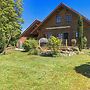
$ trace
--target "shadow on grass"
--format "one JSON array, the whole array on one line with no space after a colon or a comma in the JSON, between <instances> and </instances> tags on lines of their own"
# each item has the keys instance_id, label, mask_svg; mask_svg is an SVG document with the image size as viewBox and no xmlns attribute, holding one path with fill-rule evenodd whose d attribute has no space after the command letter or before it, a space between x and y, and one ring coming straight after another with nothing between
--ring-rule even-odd
<instances>
[{"instance_id":1,"label":"shadow on grass","mask_svg":"<svg viewBox=\"0 0 90 90\"><path fill-rule=\"evenodd\" d=\"M22 50L24 51L20 51L23 52L28 52L26 51Z\"/></svg>"},{"instance_id":2,"label":"shadow on grass","mask_svg":"<svg viewBox=\"0 0 90 90\"><path fill-rule=\"evenodd\" d=\"M90 62L86 64L85 64L75 67L75 71L80 74L88 78L90 78Z\"/></svg>"}]
</instances>

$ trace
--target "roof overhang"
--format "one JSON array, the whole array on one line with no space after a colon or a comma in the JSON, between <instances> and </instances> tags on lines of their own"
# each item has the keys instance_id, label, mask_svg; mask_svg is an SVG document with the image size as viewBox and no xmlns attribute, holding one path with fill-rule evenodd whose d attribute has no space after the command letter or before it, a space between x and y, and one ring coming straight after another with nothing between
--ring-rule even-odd
<instances>
[{"instance_id":1,"label":"roof overhang","mask_svg":"<svg viewBox=\"0 0 90 90\"><path fill-rule=\"evenodd\" d=\"M72 26L62 26L58 27L53 27L45 28L48 30L57 29L61 29L70 28Z\"/></svg>"},{"instance_id":2,"label":"roof overhang","mask_svg":"<svg viewBox=\"0 0 90 90\"><path fill-rule=\"evenodd\" d=\"M29 29L31 35L32 32L32 29L36 24L37 26L34 30L33 28L33 32L34 31L38 28L37 27L39 27L39 25L41 25L41 21L37 20L35 20L26 30L22 33L20 37L24 36L24 34L28 32ZM37 24L38 22L39 24Z\"/></svg>"}]
</instances>

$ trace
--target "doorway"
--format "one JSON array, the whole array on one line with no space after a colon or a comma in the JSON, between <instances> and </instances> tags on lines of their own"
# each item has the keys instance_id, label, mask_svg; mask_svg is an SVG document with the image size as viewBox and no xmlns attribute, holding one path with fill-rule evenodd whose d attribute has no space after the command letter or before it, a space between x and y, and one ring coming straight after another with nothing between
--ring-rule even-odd
<instances>
[{"instance_id":1,"label":"doorway","mask_svg":"<svg viewBox=\"0 0 90 90\"><path fill-rule=\"evenodd\" d=\"M67 33L63 33L63 39L68 39L69 34Z\"/></svg>"}]
</instances>

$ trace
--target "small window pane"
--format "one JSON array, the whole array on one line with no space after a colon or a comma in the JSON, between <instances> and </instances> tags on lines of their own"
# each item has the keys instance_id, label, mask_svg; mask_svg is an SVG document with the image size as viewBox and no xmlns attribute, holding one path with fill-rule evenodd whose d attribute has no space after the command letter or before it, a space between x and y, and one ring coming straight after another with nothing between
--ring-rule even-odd
<instances>
[{"instance_id":1,"label":"small window pane","mask_svg":"<svg viewBox=\"0 0 90 90\"><path fill-rule=\"evenodd\" d=\"M56 16L56 23L61 23L61 18L62 20L61 16Z\"/></svg>"},{"instance_id":2,"label":"small window pane","mask_svg":"<svg viewBox=\"0 0 90 90\"><path fill-rule=\"evenodd\" d=\"M56 36L60 39L64 38L63 37L63 34L61 34L63 33L59 34Z\"/></svg>"},{"instance_id":3,"label":"small window pane","mask_svg":"<svg viewBox=\"0 0 90 90\"><path fill-rule=\"evenodd\" d=\"M70 15L66 15L66 21L67 23L71 23L72 21L72 16Z\"/></svg>"}]
</instances>

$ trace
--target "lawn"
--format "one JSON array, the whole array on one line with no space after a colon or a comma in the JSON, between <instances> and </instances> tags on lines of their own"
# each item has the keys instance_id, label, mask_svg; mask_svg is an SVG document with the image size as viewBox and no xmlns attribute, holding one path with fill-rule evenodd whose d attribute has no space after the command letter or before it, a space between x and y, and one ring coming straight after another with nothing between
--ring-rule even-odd
<instances>
[{"instance_id":1,"label":"lawn","mask_svg":"<svg viewBox=\"0 0 90 90\"><path fill-rule=\"evenodd\" d=\"M10 54L4 56L0 56L0 90L90 90L90 57L87 53L89 52L86 52L86 54L82 54L69 57L48 57L34 56L26 55L28 54L23 52L19 52L13 51L15 52L9 53Z\"/></svg>"}]
</instances>

